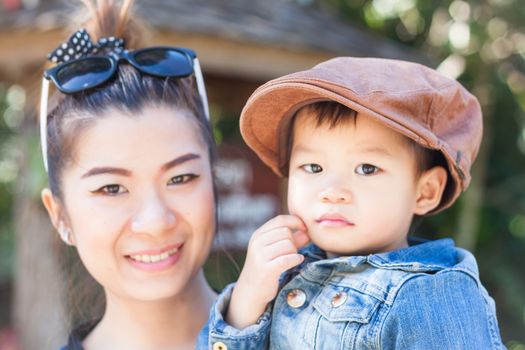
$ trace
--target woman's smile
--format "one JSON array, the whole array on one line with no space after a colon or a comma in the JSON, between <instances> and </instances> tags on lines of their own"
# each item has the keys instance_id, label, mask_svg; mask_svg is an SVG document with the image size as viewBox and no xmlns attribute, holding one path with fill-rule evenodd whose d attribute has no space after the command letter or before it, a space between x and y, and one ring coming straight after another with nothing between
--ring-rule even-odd
<instances>
[{"instance_id":1,"label":"woman's smile","mask_svg":"<svg viewBox=\"0 0 525 350\"><path fill-rule=\"evenodd\" d=\"M135 252L125 256L132 266L144 271L159 271L168 269L175 265L178 260L179 260L183 244L177 244L158 250L148 250Z\"/></svg>"}]
</instances>

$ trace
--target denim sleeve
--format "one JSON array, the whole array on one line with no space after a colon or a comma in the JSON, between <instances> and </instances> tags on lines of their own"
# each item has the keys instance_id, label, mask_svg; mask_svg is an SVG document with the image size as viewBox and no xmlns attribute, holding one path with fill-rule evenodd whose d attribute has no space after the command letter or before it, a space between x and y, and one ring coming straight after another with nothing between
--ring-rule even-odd
<instances>
[{"instance_id":1,"label":"denim sleeve","mask_svg":"<svg viewBox=\"0 0 525 350\"><path fill-rule=\"evenodd\" d=\"M406 282L400 289L387 316L384 321L379 340L381 349L505 349L501 341L495 314L495 308L492 300L476 279L463 271L451 270L431 275L423 275L414 277Z\"/></svg>"},{"instance_id":2,"label":"denim sleeve","mask_svg":"<svg viewBox=\"0 0 525 350\"><path fill-rule=\"evenodd\" d=\"M270 323L271 315L268 307L264 313L259 319L256 324L249 326L241 330L237 329L226 323L224 319L224 313L227 309L231 296L233 290L234 284L230 284L224 289L211 309L208 323L200 334L197 343L197 350L213 349L213 345L219 342L223 344L223 349L235 350L267 349L269 343Z\"/></svg>"}]
</instances>

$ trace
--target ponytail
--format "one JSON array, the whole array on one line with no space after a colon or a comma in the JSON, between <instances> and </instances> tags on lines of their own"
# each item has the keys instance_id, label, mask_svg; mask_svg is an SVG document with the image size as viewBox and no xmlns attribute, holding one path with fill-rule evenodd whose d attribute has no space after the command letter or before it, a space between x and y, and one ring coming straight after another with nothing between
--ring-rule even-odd
<instances>
[{"instance_id":1,"label":"ponytail","mask_svg":"<svg viewBox=\"0 0 525 350\"><path fill-rule=\"evenodd\" d=\"M145 30L144 25L132 15L133 0L80 0L87 10L88 17L79 23L75 23L76 28L73 30L77 30L81 27L86 29L94 42L103 37L115 37L124 39L128 50L144 46L144 41L143 34ZM81 15L76 18L82 18ZM79 9L83 12L84 9Z\"/></svg>"}]
</instances>

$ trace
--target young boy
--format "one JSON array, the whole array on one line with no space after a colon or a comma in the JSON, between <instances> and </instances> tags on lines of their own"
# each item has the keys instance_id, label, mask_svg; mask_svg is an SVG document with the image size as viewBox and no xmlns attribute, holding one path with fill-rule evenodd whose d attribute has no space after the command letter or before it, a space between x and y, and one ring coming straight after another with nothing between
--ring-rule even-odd
<instances>
[{"instance_id":1,"label":"young boy","mask_svg":"<svg viewBox=\"0 0 525 350\"><path fill-rule=\"evenodd\" d=\"M226 288L217 301L210 317L208 346L214 350L241 349L448 349L503 349L493 302L480 282L475 258L468 252L454 246L453 240L422 241L407 237L416 218L439 212L450 206L470 183L470 166L478 152L482 131L482 117L477 99L457 83L422 65L401 61L366 58L335 58L308 70L276 79L260 87L249 99L241 117L241 132L247 144L277 173L288 178L288 214L273 218L254 233L250 241L245 264L237 283ZM298 251L311 240L312 244Z\"/></svg>"}]
</instances>

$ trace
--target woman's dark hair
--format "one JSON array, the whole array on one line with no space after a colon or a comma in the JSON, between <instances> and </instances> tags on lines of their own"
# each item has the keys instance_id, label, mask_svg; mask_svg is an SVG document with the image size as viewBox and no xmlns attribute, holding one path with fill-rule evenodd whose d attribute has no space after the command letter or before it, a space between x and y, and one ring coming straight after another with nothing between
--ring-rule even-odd
<instances>
[{"instance_id":1,"label":"woman's dark hair","mask_svg":"<svg viewBox=\"0 0 525 350\"><path fill-rule=\"evenodd\" d=\"M147 106L162 106L187 111L195 120L203 140L207 146L212 166L215 159L215 144L210 123L205 114L194 77L176 78L160 78L143 74L130 65L120 64L114 77L103 85L93 89L66 95L58 93L53 97L56 107L48 114L47 132L48 152L47 156L49 183L51 191L56 199L64 203L61 183L64 170L71 161L75 143L79 136L86 128L95 123L109 110L120 110L133 119ZM63 255L66 278L65 284L69 322L74 325L101 317L104 309L104 301L102 289L92 278L82 265L75 249L68 249L62 244L60 249L69 251ZM113 36L125 40L127 49L141 48L141 26L129 16L133 0L123 0L121 3L115 0L97 0L96 5L90 0L81 0L89 10L90 18L80 26L86 28L94 42L103 37Z\"/></svg>"}]
</instances>

